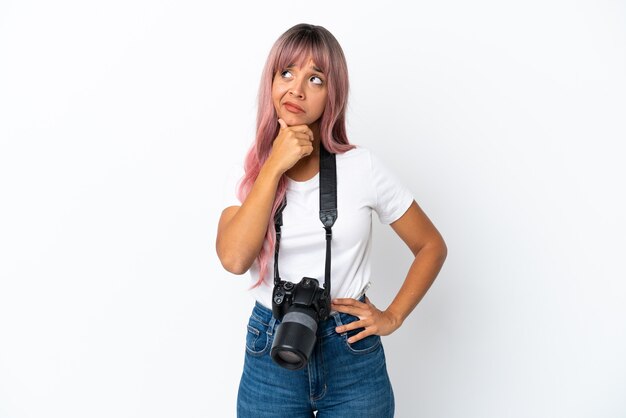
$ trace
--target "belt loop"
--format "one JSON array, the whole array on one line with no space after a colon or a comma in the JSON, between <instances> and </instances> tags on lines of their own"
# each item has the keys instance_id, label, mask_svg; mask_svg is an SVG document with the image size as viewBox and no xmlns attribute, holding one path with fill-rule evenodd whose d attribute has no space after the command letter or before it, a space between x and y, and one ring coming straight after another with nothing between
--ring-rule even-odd
<instances>
[{"instance_id":1,"label":"belt loop","mask_svg":"<svg viewBox=\"0 0 626 418\"><path fill-rule=\"evenodd\" d=\"M271 319L268 325L268 329L267 332L268 336L272 336L274 332L274 328L276 323L276 320L273 315L272 315Z\"/></svg>"},{"instance_id":2,"label":"belt loop","mask_svg":"<svg viewBox=\"0 0 626 418\"><path fill-rule=\"evenodd\" d=\"M331 315L334 319L337 326L339 326L343 325L339 312L337 312Z\"/></svg>"}]
</instances>

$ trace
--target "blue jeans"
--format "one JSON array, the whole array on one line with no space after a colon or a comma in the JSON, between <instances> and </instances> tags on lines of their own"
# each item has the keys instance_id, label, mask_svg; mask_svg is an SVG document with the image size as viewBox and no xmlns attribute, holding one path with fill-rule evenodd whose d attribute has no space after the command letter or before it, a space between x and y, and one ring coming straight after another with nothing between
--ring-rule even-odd
<instances>
[{"instance_id":1,"label":"blue jeans","mask_svg":"<svg viewBox=\"0 0 626 418\"><path fill-rule=\"evenodd\" d=\"M288 370L276 364L269 355L277 325L281 323L272 317L272 311L257 302L254 307L247 327L246 350L243 372L240 383L237 402L237 417L242 418L310 418L314 416L313 411L317 411L317 418L348 418L359 417L385 418L394 416L394 396L386 368L385 357L380 336L372 335L350 345L346 339L359 332L362 328L338 335L334 327L358 320L355 316L336 312L328 319L319 323L315 347L306 367L299 370Z\"/></svg>"}]
</instances>

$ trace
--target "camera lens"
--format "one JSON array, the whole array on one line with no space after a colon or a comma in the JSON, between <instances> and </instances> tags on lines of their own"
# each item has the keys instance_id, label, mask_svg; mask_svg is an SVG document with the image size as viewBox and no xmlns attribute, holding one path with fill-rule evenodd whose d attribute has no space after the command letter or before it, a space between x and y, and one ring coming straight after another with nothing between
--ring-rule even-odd
<instances>
[{"instance_id":1,"label":"camera lens","mask_svg":"<svg viewBox=\"0 0 626 418\"><path fill-rule=\"evenodd\" d=\"M282 360L287 363L292 364L297 364L301 362L302 358L296 353L284 350L280 350L277 354L280 358Z\"/></svg>"},{"instance_id":2,"label":"camera lens","mask_svg":"<svg viewBox=\"0 0 626 418\"><path fill-rule=\"evenodd\" d=\"M305 308L300 308L292 306L289 311L285 315L282 322L277 328L271 351L271 356L276 363L285 368L295 370L303 368L309 360L316 342L317 322L314 317L316 315L314 310Z\"/></svg>"}]
</instances>

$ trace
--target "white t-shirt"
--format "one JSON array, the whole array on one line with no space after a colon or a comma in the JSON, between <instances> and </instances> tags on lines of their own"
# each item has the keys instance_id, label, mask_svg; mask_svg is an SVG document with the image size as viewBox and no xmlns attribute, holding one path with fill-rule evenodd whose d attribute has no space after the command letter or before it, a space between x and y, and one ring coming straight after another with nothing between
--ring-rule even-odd
<instances>
[{"instance_id":1,"label":"white t-shirt","mask_svg":"<svg viewBox=\"0 0 626 418\"><path fill-rule=\"evenodd\" d=\"M338 217L332 229L331 266L331 298L358 298L369 284L371 271L372 211L376 212L381 223L390 224L402 216L414 200L411 192L399 182L380 160L367 149L358 146L347 152L336 155L337 179L337 205ZM304 277L316 278L322 287L324 282L326 244L325 231L319 217L319 173L308 181L298 182L288 178L287 193L287 205L283 212L283 222L279 254L279 269L281 279L297 283ZM274 254L272 250L263 284L250 290L252 297L271 310L274 270ZM236 187L244 172L240 164L231 173L225 184L224 195L224 207L241 205L235 194ZM252 285L257 281L259 268L255 260L248 273Z\"/></svg>"}]
</instances>

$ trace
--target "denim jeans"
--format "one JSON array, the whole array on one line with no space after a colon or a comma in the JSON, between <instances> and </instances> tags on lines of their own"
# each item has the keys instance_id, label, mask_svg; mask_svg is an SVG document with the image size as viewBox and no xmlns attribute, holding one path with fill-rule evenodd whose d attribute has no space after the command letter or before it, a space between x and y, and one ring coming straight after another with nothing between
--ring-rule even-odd
<instances>
[{"instance_id":1,"label":"denim jeans","mask_svg":"<svg viewBox=\"0 0 626 418\"><path fill-rule=\"evenodd\" d=\"M315 347L307 365L301 370L288 370L276 364L269 355L275 331L279 322L272 315L272 311L257 302L252 311L247 328L245 361L237 398L237 417L242 418L310 418L314 416L313 411L317 411L317 418L346 418L360 417L385 418L394 416L394 396L386 368L385 357L380 336L373 335L349 345L347 338L363 330L362 328L338 335L334 327L358 320L355 316L342 313L333 313L330 318L319 323Z\"/></svg>"}]
</instances>

